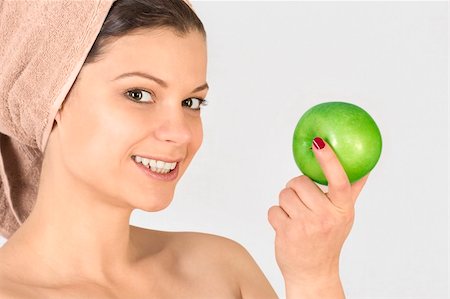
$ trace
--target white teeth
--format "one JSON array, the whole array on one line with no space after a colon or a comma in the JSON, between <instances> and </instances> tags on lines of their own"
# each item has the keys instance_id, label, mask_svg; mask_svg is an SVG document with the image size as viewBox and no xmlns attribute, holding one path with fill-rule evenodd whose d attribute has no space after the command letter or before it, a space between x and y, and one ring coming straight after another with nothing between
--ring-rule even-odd
<instances>
[{"instance_id":1,"label":"white teeth","mask_svg":"<svg viewBox=\"0 0 450 299\"><path fill-rule=\"evenodd\" d=\"M148 166L150 162L150 160L145 158L141 158L142 161L140 162L146 166Z\"/></svg>"},{"instance_id":2,"label":"white teeth","mask_svg":"<svg viewBox=\"0 0 450 299\"><path fill-rule=\"evenodd\" d=\"M152 168L156 168L157 162L154 160L150 160L150 165Z\"/></svg>"},{"instance_id":3,"label":"white teeth","mask_svg":"<svg viewBox=\"0 0 450 299\"><path fill-rule=\"evenodd\" d=\"M177 163L178 162L168 163L163 161L159 161L151 159L144 158L139 156L134 156L134 160L137 162L142 164L149 168L154 172L159 173L167 173L174 169L176 167Z\"/></svg>"}]
</instances>

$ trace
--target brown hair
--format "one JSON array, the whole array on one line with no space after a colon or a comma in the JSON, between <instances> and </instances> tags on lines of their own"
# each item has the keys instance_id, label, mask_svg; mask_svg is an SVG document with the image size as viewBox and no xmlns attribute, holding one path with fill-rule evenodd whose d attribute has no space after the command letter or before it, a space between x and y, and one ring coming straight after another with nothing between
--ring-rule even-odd
<instances>
[{"instance_id":1,"label":"brown hair","mask_svg":"<svg viewBox=\"0 0 450 299\"><path fill-rule=\"evenodd\" d=\"M125 35L137 29L147 29L168 28L174 30L174 32L182 36L194 30L199 31L206 39L206 33L202 23L196 14L184 0L116 0L113 4L91 49L84 63L87 64L97 61L103 53L102 51L107 44L109 40Z\"/></svg>"}]
</instances>

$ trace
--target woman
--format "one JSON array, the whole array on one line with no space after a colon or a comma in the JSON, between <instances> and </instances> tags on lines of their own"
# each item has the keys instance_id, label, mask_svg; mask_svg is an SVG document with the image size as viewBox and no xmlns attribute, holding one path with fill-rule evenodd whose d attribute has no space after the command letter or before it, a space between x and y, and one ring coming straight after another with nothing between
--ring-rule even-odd
<instances>
[{"instance_id":1,"label":"woman","mask_svg":"<svg viewBox=\"0 0 450 299\"><path fill-rule=\"evenodd\" d=\"M205 105L208 86L206 79L206 35L202 24L190 7L181 0L118 0L112 6L102 28L62 106L58 112L45 149L36 203L27 219L0 250L0 295L9 298L278 298L273 289L248 252L236 242L219 236L190 232L165 232L130 226L129 220L132 210L158 211L167 207L172 200L176 184L184 173L202 143L201 107ZM329 181L329 193L324 193L306 176L294 177L280 193L280 203L269 210L268 217L276 232L276 258L286 283L287 298L344 298L338 268L340 251L353 223L353 205L367 178L351 185L331 148L318 137L313 143L313 150Z\"/></svg>"}]
</instances>

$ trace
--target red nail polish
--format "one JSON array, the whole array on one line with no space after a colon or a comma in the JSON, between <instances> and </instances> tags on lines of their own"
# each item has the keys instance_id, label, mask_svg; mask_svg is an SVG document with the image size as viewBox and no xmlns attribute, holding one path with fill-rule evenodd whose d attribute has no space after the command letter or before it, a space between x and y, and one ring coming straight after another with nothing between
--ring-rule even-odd
<instances>
[{"instance_id":1,"label":"red nail polish","mask_svg":"<svg viewBox=\"0 0 450 299\"><path fill-rule=\"evenodd\" d=\"M325 143L324 142L320 137L316 137L315 139L314 137L313 143L316 149L320 149L319 150L324 148L325 147Z\"/></svg>"}]
</instances>

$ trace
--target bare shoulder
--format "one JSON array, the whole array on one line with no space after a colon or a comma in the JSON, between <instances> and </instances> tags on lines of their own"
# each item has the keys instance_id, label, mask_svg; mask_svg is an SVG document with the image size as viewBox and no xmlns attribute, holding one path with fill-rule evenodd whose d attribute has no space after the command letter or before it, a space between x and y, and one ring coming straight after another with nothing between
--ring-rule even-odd
<instances>
[{"instance_id":1,"label":"bare shoulder","mask_svg":"<svg viewBox=\"0 0 450 299\"><path fill-rule=\"evenodd\" d=\"M7 298L22 299L33 298L36 294L24 287L11 282L6 280L3 280L0 284L0 298Z\"/></svg>"},{"instance_id":2,"label":"bare shoulder","mask_svg":"<svg viewBox=\"0 0 450 299\"><path fill-rule=\"evenodd\" d=\"M229 271L232 276L237 278L243 298L277 298L276 294L262 271L254 259L245 247L236 241L225 237L211 234L194 232L185 233L184 238L189 239L192 245L200 255L209 255L211 259L216 261L225 270Z\"/></svg>"},{"instance_id":3,"label":"bare shoulder","mask_svg":"<svg viewBox=\"0 0 450 299\"><path fill-rule=\"evenodd\" d=\"M4 262L0 257L0 298L11 298L20 299L31 298L37 294L33 293L27 288L10 279L9 275L7 273L8 270L3 263Z\"/></svg>"},{"instance_id":4,"label":"bare shoulder","mask_svg":"<svg viewBox=\"0 0 450 299\"><path fill-rule=\"evenodd\" d=\"M206 233L194 232L165 232L170 246L176 253L175 255L181 257L179 260L179 267L185 271L191 272L192 275L200 274L203 277L207 277L211 278L216 277L226 284L230 287L236 288L240 294L240 298L249 299L254 298L265 299L278 298L272 287L260 268L247 250L239 243L231 239L221 236Z\"/></svg>"},{"instance_id":5,"label":"bare shoulder","mask_svg":"<svg viewBox=\"0 0 450 299\"><path fill-rule=\"evenodd\" d=\"M198 257L206 257L205 265L214 265L218 271L222 271L234 279L240 290L241 296L243 299L250 298L278 298L275 292L264 274L254 259L244 246L234 240L221 236L211 234L194 232L185 232L180 235L180 245L188 243Z\"/></svg>"}]
</instances>

